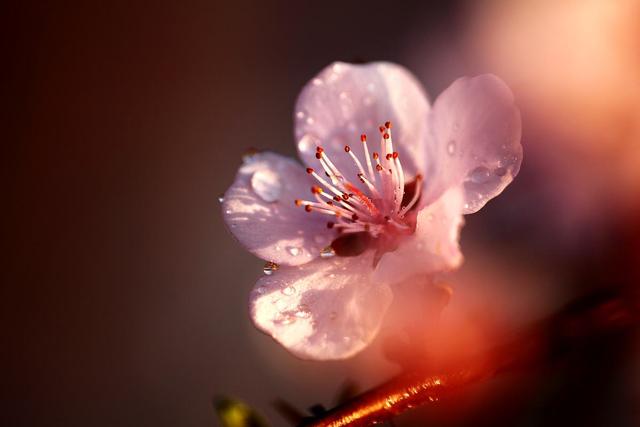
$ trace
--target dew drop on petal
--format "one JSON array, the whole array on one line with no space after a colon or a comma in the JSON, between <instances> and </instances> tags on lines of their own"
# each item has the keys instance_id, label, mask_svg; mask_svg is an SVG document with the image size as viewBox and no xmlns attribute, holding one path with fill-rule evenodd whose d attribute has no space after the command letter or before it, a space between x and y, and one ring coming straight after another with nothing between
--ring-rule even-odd
<instances>
[{"instance_id":1,"label":"dew drop on petal","mask_svg":"<svg viewBox=\"0 0 640 427\"><path fill-rule=\"evenodd\" d=\"M251 178L251 186L254 192L263 200L267 202L272 202L277 201L280 196L282 190L282 186L278 175L273 171L266 169L255 171Z\"/></svg>"},{"instance_id":2,"label":"dew drop on petal","mask_svg":"<svg viewBox=\"0 0 640 427\"><path fill-rule=\"evenodd\" d=\"M296 114L296 118L299 119L303 119L305 116L305 112L303 111L298 111Z\"/></svg>"},{"instance_id":3,"label":"dew drop on petal","mask_svg":"<svg viewBox=\"0 0 640 427\"><path fill-rule=\"evenodd\" d=\"M290 296L295 294L296 293L296 289L292 286L287 286L281 289L281 293L286 296Z\"/></svg>"},{"instance_id":4,"label":"dew drop on petal","mask_svg":"<svg viewBox=\"0 0 640 427\"><path fill-rule=\"evenodd\" d=\"M335 256L336 255L335 250L330 246L328 246L326 247L320 251L320 254L321 258L330 258Z\"/></svg>"},{"instance_id":5,"label":"dew drop on petal","mask_svg":"<svg viewBox=\"0 0 640 427\"><path fill-rule=\"evenodd\" d=\"M257 287L255 291L259 294L261 295L266 293L266 287L261 285L262 286Z\"/></svg>"},{"instance_id":6,"label":"dew drop on petal","mask_svg":"<svg viewBox=\"0 0 640 427\"><path fill-rule=\"evenodd\" d=\"M286 248L287 252L292 256L297 256L301 253L301 249L298 247L290 246Z\"/></svg>"},{"instance_id":7,"label":"dew drop on petal","mask_svg":"<svg viewBox=\"0 0 640 427\"><path fill-rule=\"evenodd\" d=\"M223 203L224 201L224 195L219 195L217 198L217 199L219 203Z\"/></svg>"},{"instance_id":8,"label":"dew drop on petal","mask_svg":"<svg viewBox=\"0 0 640 427\"><path fill-rule=\"evenodd\" d=\"M475 184L483 184L487 182L491 177L491 173L489 169L483 166L479 166L474 169L469 173L468 178Z\"/></svg>"},{"instance_id":9,"label":"dew drop on petal","mask_svg":"<svg viewBox=\"0 0 640 427\"><path fill-rule=\"evenodd\" d=\"M456 141L454 140L450 140L447 145L447 153L450 155L454 155L456 151Z\"/></svg>"},{"instance_id":10,"label":"dew drop on petal","mask_svg":"<svg viewBox=\"0 0 640 427\"><path fill-rule=\"evenodd\" d=\"M276 271L279 269L279 265L273 262L266 262L263 268L263 273L266 275L271 275Z\"/></svg>"}]
</instances>

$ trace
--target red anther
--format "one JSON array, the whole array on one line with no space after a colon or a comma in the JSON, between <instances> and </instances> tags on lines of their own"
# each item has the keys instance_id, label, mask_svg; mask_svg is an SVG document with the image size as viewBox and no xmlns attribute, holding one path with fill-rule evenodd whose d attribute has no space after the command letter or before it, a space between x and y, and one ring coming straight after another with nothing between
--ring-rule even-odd
<instances>
[{"instance_id":1,"label":"red anther","mask_svg":"<svg viewBox=\"0 0 640 427\"><path fill-rule=\"evenodd\" d=\"M373 155L372 156L374 160L377 160L379 158L379 154L377 152L373 152Z\"/></svg>"},{"instance_id":2,"label":"red anther","mask_svg":"<svg viewBox=\"0 0 640 427\"><path fill-rule=\"evenodd\" d=\"M336 195L336 196L333 197L333 200L337 202L340 202L341 200L341 198L340 197Z\"/></svg>"},{"instance_id":3,"label":"red anther","mask_svg":"<svg viewBox=\"0 0 640 427\"><path fill-rule=\"evenodd\" d=\"M349 199L349 195L345 193L342 194L342 199L346 201Z\"/></svg>"},{"instance_id":4,"label":"red anther","mask_svg":"<svg viewBox=\"0 0 640 427\"><path fill-rule=\"evenodd\" d=\"M390 138L389 134L385 132L383 135L383 137L385 140Z\"/></svg>"},{"instance_id":5,"label":"red anther","mask_svg":"<svg viewBox=\"0 0 640 427\"><path fill-rule=\"evenodd\" d=\"M399 153L398 152L394 152L393 154L393 158L396 159L399 157Z\"/></svg>"},{"instance_id":6,"label":"red anther","mask_svg":"<svg viewBox=\"0 0 640 427\"><path fill-rule=\"evenodd\" d=\"M326 204L332 206L333 206L333 201L327 201Z\"/></svg>"},{"instance_id":7,"label":"red anther","mask_svg":"<svg viewBox=\"0 0 640 427\"><path fill-rule=\"evenodd\" d=\"M417 180L422 180L423 178L422 174L417 174L416 177Z\"/></svg>"},{"instance_id":8,"label":"red anther","mask_svg":"<svg viewBox=\"0 0 640 427\"><path fill-rule=\"evenodd\" d=\"M366 142L367 139L366 134L361 134L360 138L362 142Z\"/></svg>"},{"instance_id":9,"label":"red anther","mask_svg":"<svg viewBox=\"0 0 640 427\"><path fill-rule=\"evenodd\" d=\"M324 152L324 149L320 146L319 145L316 149L316 151L320 153Z\"/></svg>"},{"instance_id":10,"label":"red anther","mask_svg":"<svg viewBox=\"0 0 640 427\"><path fill-rule=\"evenodd\" d=\"M390 121L386 121L388 122L385 122L385 127L388 129L390 129L392 126Z\"/></svg>"},{"instance_id":11,"label":"red anther","mask_svg":"<svg viewBox=\"0 0 640 427\"><path fill-rule=\"evenodd\" d=\"M355 221L357 221L359 219L358 215L354 213L352 216L352 220Z\"/></svg>"},{"instance_id":12,"label":"red anther","mask_svg":"<svg viewBox=\"0 0 640 427\"><path fill-rule=\"evenodd\" d=\"M296 206L301 206L302 204L302 200L298 199L297 199L294 201Z\"/></svg>"},{"instance_id":13,"label":"red anther","mask_svg":"<svg viewBox=\"0 0 640 427\"><path fill-rule=\"evenodd\" d=\"M344 148L345 152L349 153L350 151L351 150L349 145L346 145Z\"/></svg>"},{"instance_id":14,"label":"red anther","mask_svg":"<svg viewBox=\"0 0 640 427\"><path fill-rule=\"evenodd\" d=\"M386 128L382 126L380 126L379 129L380 132L383 133L384 133Z\"/></svg>"},{"instance_id":15,"label":"red anther","mask_svg":"<svg viewBox=\"0 0 640 427\"><path fill-rule=\"evenodd\" d=\"M321 194L323 191L321 187L317 186L312 186L311 188L311 192L315 194Z\"/></svg>"},{"instance_id":16,"label":"red anther","mask_svg":"<svg viewBox=\"0 0 640 427\"><path fill-rule=\"evenodd\" d=\"M309 205L305 205L305 210L306 212L310 212L312 211L312 207Z\"/></svg>"},{"instance_id":17,"label":"red anther","mask_svg":"<svg viewBox=\"0 0 640 427\"><path fill-rule=\"evenodd\" d=\"M389 160L394 156L390 153L389 152L386 156L386 159Z\"/></svg>"},{"instance_id":18,"label":"red anther","mask_svg":"<svg viewBox=\"0 0 640 427\"><path fill-rule=\"evenodd\" d=\"M308 174L312 174L314 171L314 169L310 168L306 168L306 171Z\"/></svg>"},{"instance_id":19,"label":"red anther","mask_svg":"<svg viewBox=\"0 0 640 427\"><path fill-rule=\"evenodd\" d=\"M385 216L384 219L385 221L389 222L391 218L389 216Z\"/></svg>"},{"instance_id":20,"label":"red anther","mask_svg":"<svg viewBox=\"0 0 640 427\"><path fill-rule=\"evenodd\" d=\"M333 222L327 222L327 227L328 229L332 229L334 227L335 223Z\"/></svg>"},{"instance_id":21,"label":"red anther","mask_svg":"<svg viewBox=\"0 0 640 427\"><path fill-rule=\"evenodd\" d=\"M322 157L322 152L317 152L315 155L315 156L317 159L321 159Z\"/></svg>"},{"instance_id":22,"label":"red anther","mask_svg":"<svg viewBox=\"0 0 640 427\"><path fill-rule=\"evenodd\" d=\"M376 170L380 172L384 169L383 168L379 163L377 166L376 164Z\"/></svg>"}]
</instances>

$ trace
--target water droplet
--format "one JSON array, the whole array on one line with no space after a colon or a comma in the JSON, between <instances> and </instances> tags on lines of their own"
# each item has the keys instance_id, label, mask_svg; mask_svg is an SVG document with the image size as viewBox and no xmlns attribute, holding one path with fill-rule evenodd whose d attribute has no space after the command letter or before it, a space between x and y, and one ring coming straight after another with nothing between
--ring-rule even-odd
<instances>
[{"instance_id":1,"label":"water droplet","mask_svg":"<svg viewBox=\"0 0 640 427\"><path fill-rule=\"evenodd\" d=\"M296 289L292 286L287 286L281 289L281 293L286 296L290 296L295 294L296 293Z\"/></svg>"},{"instance_id":2,"label":"water droplet","mask_svg":"<svg viewBox=\"0 0 640 427\"><path fill-rule=\"evenodd\" d=\"M266 262L263 268L264 275L271 275L276 271L279 269L279 265L273 262Z\"/></svg>"},{"instance_id":3,"label":"water droplet","mask_svg":"<svg viewBox=\"0 0 640 427\"><path fill-rule=\"evenodd\" d=\"M470 172L468 176L471 181L475 184L483 184L487 182L491 177L491 173L489 169L483 166L479 166L474 169Z\"/></svg>"},{"instance_id":4,"label":"water droplet","mask_svg":"<svg viewBox=\"0 0 640 427\"><path fill-rule=\"evenodd\" d=\"M279 199L282 190L282 186L278 175L274 172L268 169L261 169L253 173L251 180L251 186L255 193L263 200L267 202L273 202Z\"/></svg>"},{"instance_id":5,"label":"water droplet","mask_svg":"<svg viewBox=\"0 0 640 427\"><path fill-rule=\"evenodd\" d=\"M450 140L447 145L447 151L449 155L451 155L455 154L456 150L456 141L454 140Z\"/></svg>"},{"instance_id":6,"label":"water droplet","mask_svg":"<svg viewBox=\"0 0 640 427\"><path fill-rule=\"evenodd\" d=\"M302 111L298 111L296 114L296 118L301 119L303 119L305 116L305 112Z\"/></svg>"},{"instance_id":7,"label":"water droplet","mask_svg":"<svg viewBox=\"0 0 640 427\"><path fill-rule=\"evenodd\" d=\"M319 86L323 84L324 84L323 80L319 78L315 78L312 80L312 84L315 86Z\"/></svg>"},{"instance_id":8,"label":"water droplet","mask_svg":"<svg viewBox=\"0 0 640 427\"><path fill-rule=\"evenodd\" d=\"M332 272L329 276L329 278L333 278L332 279L336 277L337 276L333 273Z\"/></svg>"},{"instance_id":9,"label":"water droplet","mask_svg":"<svg viewBox=\"0 0 640 427\"><path fill-rule=\"evenodd\" d=\"M314 118L312 117L307 117L306 122L309 125L313 125L315 122Z\"/></svg>"},{"instance_id":10,"label":"water droplet","mask_svg":"<svg viewBox=\"0 0 640 427\"><path fill-rule=\"evenodd\" d=\"M335 256L336 254L334 250L331 246L328 246L326 247L320 251L320 254L321 258L330 258Z\"/></svg>"},{"instance_id":11,"label":"water droplet","mask_svg":"<svg viewBox=\"0 0 640 427\"><path fill-rule=\"evenodd\" d=\"M226 210L225 211L226 214L231 214L233 211L229 209L228 209Z\"/></svg>"},{"instance_id":12,"label":"water droplet","mask_svg":"<svg viewBox=\"0 0 640 427\"><path fill-rule=\"evenodd\" d=\"M289 246L288 248L287 246L287 252L292 256L297 256L301 253L301 249L298 247Z\"/></svg>"},{"instance_id":13,"label":"water droplet","mask_svg":"<svg viewBox=\"0 0 640 427\"><path fill-rule=\"evenodd\" d=\"M262 295L266 293L266 287L262 285L258 287L257 287L255 291L259 294Z\"/></svg>"},{"instance_id":14,"label":"water droplet","mask_svg":"<svg viewBox=\"0 0 640 427\"><path fill-rule=\"evenodd\" d=\"M217 199L219 203L223 203L224 201L224 195L219 195L217 198Z\"/></svg>"},{"instance_id":15,"label":"water droplet","mask_svg":"<svg viewBox=\"0 0 640 427\"><path fill-rule=\"evenodd\" d=\"M297 307L297 309L295 313L296 317L301 318L308 318L311 316L311 312L309 308L306 304L302 304Z\"/></svg>"}]
</instances>

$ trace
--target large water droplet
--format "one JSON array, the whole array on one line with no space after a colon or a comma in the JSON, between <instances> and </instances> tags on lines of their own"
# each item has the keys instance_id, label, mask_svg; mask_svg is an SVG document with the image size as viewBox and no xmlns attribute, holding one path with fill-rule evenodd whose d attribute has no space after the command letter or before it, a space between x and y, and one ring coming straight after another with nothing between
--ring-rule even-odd
<instances>
[{"instance_id":1,"label":"large water droplet","mask_svg":"<svg viewBox=\"0 0 640 427\"><path fill-rule=\"evenodd\" d=\"M326 247L320 251L320 254L321 258L330 258L335 256L336 255L335 250L330 246L328 246Z\"/></svg>"},{"instance_id":2,"label":"large water droplet","mask_svg":"<svg viewBox=\"0 0 640 427\"><path fill-rule=\"evenodd\" d=\"M273 202L279 199L282 190L282 186L278 175L274 172L268 169L261 169L254 173L251 178L251 186L255 193L263 200L267 202Z\"/></svg>"},{"instance_id":3,"label":"large water droplet","mask_svg":"<svg viewBox=\"0 0 640 427\"><path fill-rule=\"evenodd\" d=\"M483 166L479 166L474 169L470 172L468 176L471 181L475 184L483 184L487 182L491 177L491 173L489 169Z\"/></svg>"},{"instance_id":4,"label":"large water droplet","mask_svg":"<svg viewBox=\"0 0 640 427\"><path fill-rule=\"evenodd\" d=\"M224 201L224 195L219 195L217 198L217 199L219 203L223 203Z\"/></svg>"},{"instance_id":5,"label":"large water droplet","mask_svg":"<svg viewBox=\"0 0 640 427\"><path fill-rule=\"evenodd\" d=\"M266 262L263 268L264 275L271 275L276 271L279 269L279 265L273 262Z\"/></svg>"},{"instance_id":6,"label":"large water droplet","mask_svg":"<svg viewBox=\"0 0 640 427\"><path fill-rule=\"evenodd\" d=\"M450 140L447 145L447 152L450 156L451 155L455 154L456 150L456 145L457 145L455 140Z\"/></svg>"},{"instance_id":7,"label":"large water droplet","mask_svg":"<svg viewBox=\"0 0 640 427\"><path fill-rule=\"evenodd\" d=\"M286 248L287 252L292 256L297 256L301 253L301 249L298 247L290 246Z\"/></svg>"}]
</instances>

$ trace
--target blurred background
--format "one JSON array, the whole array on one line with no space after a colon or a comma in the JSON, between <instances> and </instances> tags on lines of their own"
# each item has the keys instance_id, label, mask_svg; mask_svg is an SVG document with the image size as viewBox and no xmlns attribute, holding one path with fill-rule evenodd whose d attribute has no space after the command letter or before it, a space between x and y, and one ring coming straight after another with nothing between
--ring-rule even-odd
<instances>
[{"instance_id":1,"label":"blurred background","mask_svg":"<svg viewBox=\"0 0 640 427\"><path fill-rule=\"evenodd\" d=\"M408 67L423 82L432 100L457 77L492 71L509 84L522 111L524 160L520 174L502 195L468 218L461 239L466 262L459 272L442 279L454 289L451 301L436 321L429 316L424 325L439 359L493 345L502 337L549 315L568 302L597 288L630 289L640 281L640 1L628 0L380 2L208 2L21 2L6 9L2 97L7 103L2 173L5 184L3 238L6 248L1 295L2 425L90 425L219 426L212 404L217 396L235 396L263 413L273 426L288 425L272 404L279 397L302 409L318 403L331 407L340 388L349 380L362 391L400 372L400 366L385 354L385 342L397 332L393 312L378 340L364 353L344 362L316 363L297 360L250 325L246 299L264 264L244 251L224 228L217 199L232 181L244 151L250 146L295 156L292 113L297 93L321 68L334 61L390 60ZM551 425L640 426L640 340L637 328L596 342L590 342L565 365L512 376L475 387L437 407L415 411L397 420L397 425Z\"/></svg>"}]
</instances>

